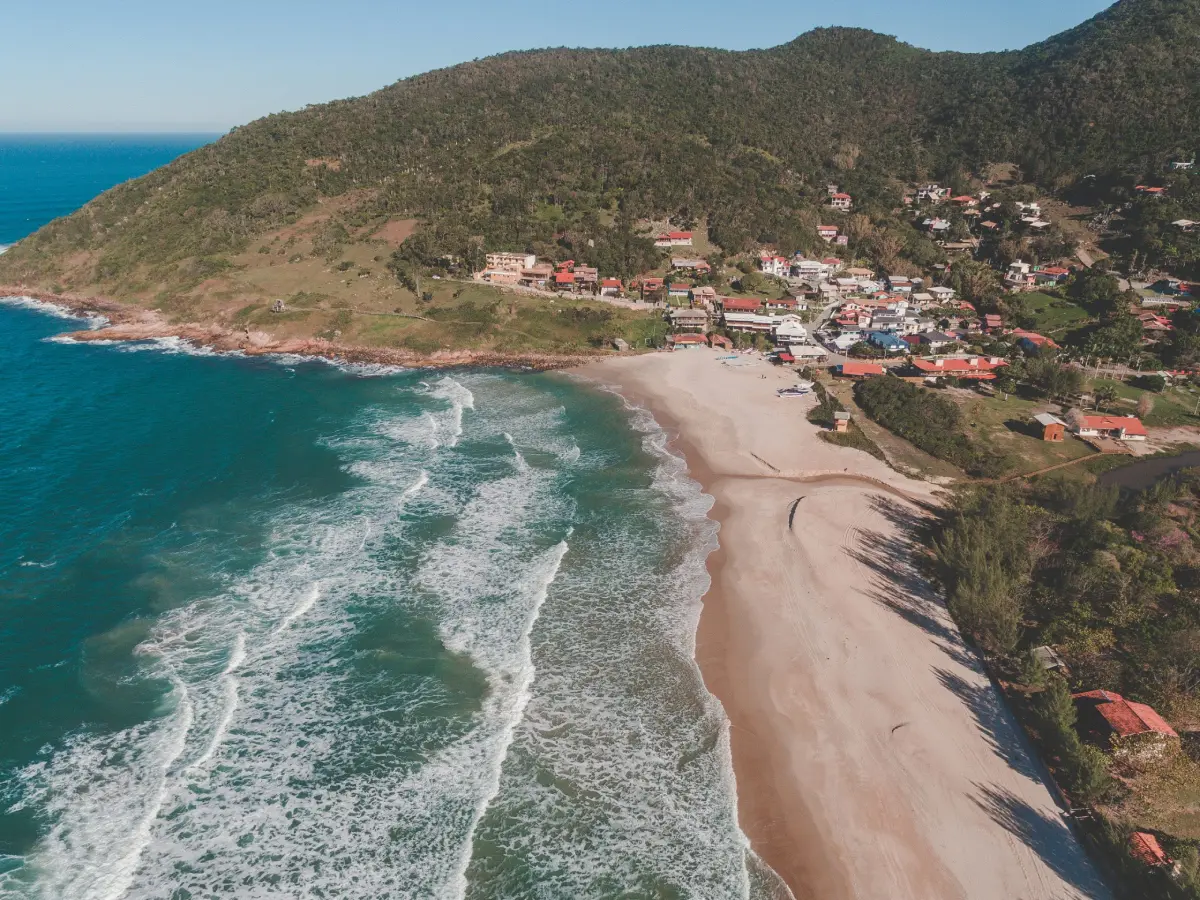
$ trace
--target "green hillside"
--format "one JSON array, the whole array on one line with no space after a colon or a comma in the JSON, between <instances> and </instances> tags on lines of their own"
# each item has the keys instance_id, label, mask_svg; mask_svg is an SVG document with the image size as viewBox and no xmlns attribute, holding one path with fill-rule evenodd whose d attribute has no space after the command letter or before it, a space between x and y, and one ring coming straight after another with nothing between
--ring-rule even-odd
<instances>
[{"instance_id":1,"label":"green hillside","mask_svg":"<svg viewBox=\"0 0 1200 900\"><path fill-rule=\"evenodd\" d=\"M387 256L398 242L379 241L379 228L389 221L418 220L417 234L404 243L401 267L475 260L485 249L522 248L600 265L608 273L631 275L657 258L636 227L643 222L706 223L711 241L731 253L765 241L795 250L812 247L827 180L835 180L854 195L862 212L883 214L898 205L901 182L926 178L952 181L988 162L1013 161L1043 184L1061 184L1091 170L1149 166L1200 144L1200 0L1124 0L1080 27L1021 51L983 54L931 53L861 29L820 29L771 50L738 52L672 47L625 50L550 50L506 54L400 81L373 94L260 119L152 174L109 191L75 214L47 226L0 257L0 280L146 297L187 291L250 263L245 254L288 255L301 242L303 254L336 263L345 248L377 240L375 257Z\"/></svg>"}]
</instances>

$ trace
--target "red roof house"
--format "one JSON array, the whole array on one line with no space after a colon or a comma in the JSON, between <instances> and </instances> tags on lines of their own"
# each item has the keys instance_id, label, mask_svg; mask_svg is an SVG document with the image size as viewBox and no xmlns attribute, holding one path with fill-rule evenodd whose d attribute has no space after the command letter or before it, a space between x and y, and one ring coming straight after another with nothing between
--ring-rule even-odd
<instances>
[{"instance_id":1,"label":"red roof house","mask_svg":"<svg viewBox=\"0 0 1200 900\"><path fill-rule=\"evenodd\" d=\"M668 341L671 345L673 349L690 349L694 347L704 347L708 346L708 340L703 334L676 334L668 337Z\"/></svg>"},{"instance_id":2,"label":"red roof house","mask_svg":"<svg viewBox=\"0 0 1200 900\"><path fill-rule=\"evenodd\" d=\"M612 288L621 289L622 285L620 279L614 278L605 278L602 283L602 288Z\"/></svg>"},{"instance_id":3,"label":"red roof house","mask_svg":"<svg viewBox=\"0 0 1200 900\"><path fill-rule=\"evenodd\" d=\"M564 271L555 272L554 278L556 285L573 285L575 282L575 275L572 273Z\"/></svg>"},{"instance_id":4,"label":"red roof house","mask_svg":"<svg viewBox=\"0 0 1200 900\"><path fill-rule=\"evenodd\" d=\"M912 365L925 376L946 376L983 381L996 379L995 370L1008 364L1001 358L972 357L974 358L939 358L931 360L920 358L913 359Z\"/></svg>"},{"instance_id":5,"label":"red roof house","mask_svg":"<svg viewBox=\"0 0 1200 900\"><path fill-rule=\"evenodd\" d=\"M1110 742L1115 738L1126 739L1146 736L1143 740L1149 740L1148 746L1157 746L1165 742L1178 741L1179 735L1160 715L1147 705L1126 700L1120 694L1103 690L1075 693L1073 697L1080 712L1080 726L1095 737Z\"/></svg>"},{"instance_id":6,"label":"red roof house","mask_svg":"<svg viewBox=\"0 0 1200 900\"><path fill-rule=\"evenodd\" d=\"M984 327L988 330L994 330L1002 328L1002 320L999 314L984 314Z\"/></svg>"},{"instance_id":7,"label":"red roof house","mask_svg":"<svg viewBox=\"0 0 1200 900\"><path fill-rule=\"evenodd\" d=\"M1134 832L1130 838L1130 856L1149 867L1161 867L1170 865L1172 861L1163 850L1154 835L1144 832Z\"/></svg>"},{"instance_id":8,"label":"red roof house","mask_svg":"<svg viewBox=\"0 0 1200 900\"><path fill-rule=\"evenodd\" d=\"M1012 335L1020 345L1030 348L1037 348L1048 347L1054 349L1059 349L1059 346L1052 339L1033 332L1020 329L1013 329Z\"/></svg>"},{"instance_id":9,"label":"red roof house","mask_svg":"<svg viewBox=\"0 0 1200 900\"><path fill-rule=\"evenodd\" d=\"M1143 423L1135 416L1098 416L1083 416L1083 425L1076 429L1076 433L1081 437L1105 437L1120 440L1145 441L1148 436Z\"/></svg>"}]
</instances>

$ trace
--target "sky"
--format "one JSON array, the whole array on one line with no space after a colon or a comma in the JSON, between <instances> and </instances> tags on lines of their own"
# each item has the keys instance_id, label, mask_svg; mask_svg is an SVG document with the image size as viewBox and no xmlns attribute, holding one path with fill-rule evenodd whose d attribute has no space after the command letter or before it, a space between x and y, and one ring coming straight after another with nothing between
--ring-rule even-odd
<instances>
[{"instance_id":1,"label":"sky","mask_svg":"<svg viewBox=\"0 0 1200 900\"><path fill-rule=\"evenodd\" d=\"M510 50L546 47L622 47L670 43L738 50L779 45L814 27L834 25L865 27L931 50L980 51L1020 48L1078 24L1110 5L1108 0L759 0L667 2L663 0L610 0L597 4L555 4L525 0L219 0L194 3L148 0L97 3L93 0L44 0L6 5L2 28L9 59L7 84L0 93L0 131L222 131L270 113L367 93L410 75Z\"/></svg>"}]
</instances>

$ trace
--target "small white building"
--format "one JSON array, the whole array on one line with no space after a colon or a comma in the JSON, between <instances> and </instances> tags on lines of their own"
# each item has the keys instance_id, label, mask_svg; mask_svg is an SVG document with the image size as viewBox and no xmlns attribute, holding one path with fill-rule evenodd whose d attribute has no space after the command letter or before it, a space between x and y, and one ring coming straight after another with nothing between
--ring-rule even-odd
<instances>
[{"instance_id":1,"label":"small white building","mask_svg":"<svg viewBox=\"0 0 1200 900\"><path fill-rule=\"evenodd\" d=\"M804 344L808 339L808 331L798 316L790 315L775 318L776 324L773 332L775 343L780 344L787 344L791 343Z\"/></svg>"},{"instance_id":2,"label":"small white building","mask_svg":"<svg viewBox=\"0 0 1200 900\"><path fill-rule=\"evenodd\" d=\"M776 317L750 313L734 313L728 312L723 314L723 323L728 330L755 333L771 334L776 322L780 320Z\"/></svg>"}]
</instances>

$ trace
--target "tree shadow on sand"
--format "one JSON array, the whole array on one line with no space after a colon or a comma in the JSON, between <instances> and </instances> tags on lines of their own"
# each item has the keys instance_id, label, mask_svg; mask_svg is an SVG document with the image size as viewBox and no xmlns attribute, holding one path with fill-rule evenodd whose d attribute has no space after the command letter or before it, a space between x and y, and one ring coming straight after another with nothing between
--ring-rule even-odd
<instances>
[{"instance_id":1,"label":"tree shadow on sand","mask_svg":"<svg viewBox=\"0 0 1200 900\"><path fill-rule=\"evenodd\" d=\"M925 574L921 571L911 535L922 525L925 517L885 497L872 498L872 506L899 527L897 535L889 535L872 531L859 531L855 545L847 548L848 555L873 574L867 596L928 634L942 651L962 665L978 669L978 662L967 649L943 602L930 586Z\"/></svg>"},{"instance_id":2,"label":"tree shadow on sand","mask_svg":"<svg viewBox=\"0 0 1200 900\"><path fill-rule=\"evenodd\" d=\"M1011 792L999 786L975 784L979 794L971 800L994 821L1037 854L1047 867L1088 900L1108 900L1111 895L1072 832L1060 816L1049 816L1034 808Z\"/></svg>"},{"instance_id":3,"label":"tree shadow on sand","mask_svg":"<svg viewBox=\"0 0 1200 900\"><path fill-rule=\"evenodd\" d=\"M1049 789L1050 785L1043 770L1035 764L1033 755L1024 735L1003 703L1000 696L989 681L981 684L972 684L958 674L945 669L935 668L934 672L943 686L961 700L972 714L979 730L993 751L1013 769L1022 775L1041 782Z\"/></svg>"}]
</instances>

